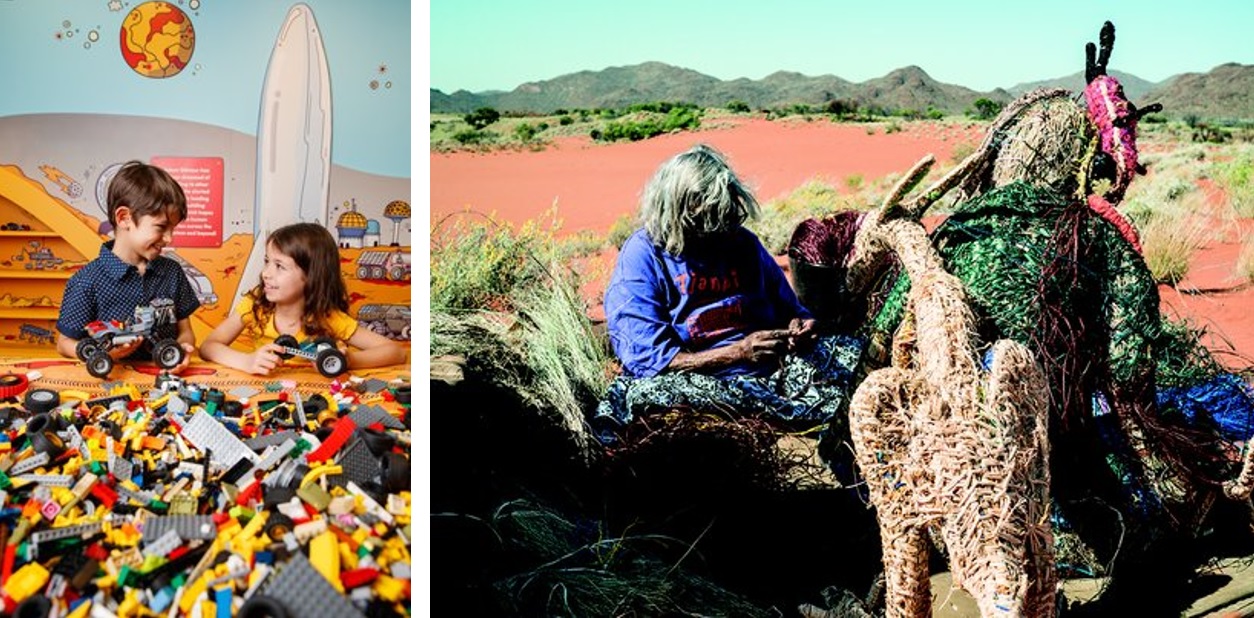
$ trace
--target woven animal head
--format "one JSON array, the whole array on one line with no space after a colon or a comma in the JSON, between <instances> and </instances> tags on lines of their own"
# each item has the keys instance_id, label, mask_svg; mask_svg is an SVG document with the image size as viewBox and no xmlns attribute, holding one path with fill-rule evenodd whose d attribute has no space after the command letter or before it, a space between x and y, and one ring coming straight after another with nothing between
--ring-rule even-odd
<instances>
[{"instance_id":1,"label":"woven animal head","mask_svg":"<svg viewBox=\"0 0 1254 618\"><path fill-rule=\"evenodd\" d=\"M1115 37L1114 25L1108 21L1103 25L1099 36L1100 50L1091 42L1086 45L1086 86L1084 94L1088 115L1100 138L1099 150L1094 159L1090 174L1093 180L1107 178L1112 184L1103 196L1112 203L1120 201L1135 175L1146 173L1139 161L1136 140L1137 125L1140 118L1149 113L1161 111L1162 106L1156 103L1139 109L1128 100L1118 79L1106 72Z\"/></svg>"},{"instance_id":2,"label":"woven animal head","mask_svg":"<svg viewBox=\"0 0 1254 618\"><path fill-rule=\"evenodd\" d=\"M846 262L846 285L850 291L863 292L879 272L885 268L890 247L884 231L885 224L895 219L906 218L917 221L926 206L918 207L918 199L907 205L902 204L903 197L926 176L935 162L934 156L928 154L915 164L899 181L884 199L880 206L863 216L855 236L852 248ZM924 193L925 197L935 192L934 188Z\"/></svg>"}]
</instances>

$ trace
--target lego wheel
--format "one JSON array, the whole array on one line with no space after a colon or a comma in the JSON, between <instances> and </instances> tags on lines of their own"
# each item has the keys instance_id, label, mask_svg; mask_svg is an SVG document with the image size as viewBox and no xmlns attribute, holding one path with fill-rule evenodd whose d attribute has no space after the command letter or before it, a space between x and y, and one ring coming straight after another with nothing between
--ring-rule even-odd
<instances>
[{"instance_id":1,"label":"lego wheel","mask_svg":"<svg viewBox=\"0 0 1254 618\"><path fill-rule=\"evenodd\" d=\"M23 393L27 388L29 383L25 374L7 374L0 377L0 399L4 399L15 398Z\"/></svg>"},{"instance_id":2,"label":"lego wheel","mask_svg":"<svg viewBox=\"0 0 1254 618\"><path fill-rule=\"evenodd\" d=\"M60 404L60 394L56 391L48 389L33 389L26 393L24 400L24 406L29 413L33 415L50 413Z\"/></svg>"},{"instance_id":3,"label":"lego wheel","mask_svg":"<svg viewBox=\"0 0 1254 618\"><path fill-rule=\"evenodd\" d=\"M296 349L300 348L299 342L292 335L283 335L275 339L274 344L282 347ZM281 353L280 356L284 359L290 359L293 355L289 353Z\"/></svg>"},{"instance_id":4,"label":"lego wheel","mask_svg":"<svg viewBox=\"0 0 1254 618\"><path fill-rule=\"evenodd\" d=\"M339 375L345 372L347 368L347 363L344 354L336 348L322 349L317 355L316 360L316 366L319 372L325 377L331 378Z\"/></svg>"},{"instance_id":5,"label":"lego wheel","mask_svg":"<svg viewBox=\"0 0 1254 618\"><path fill-rule=\"evenodd\" d=\"M270 596L258 594L249 598L240 608L237 614L237 618L286 618L290 616L285 607L276 599Z\"/></svg>"},{"instance_id":6,"label":"lego wheel","mask_svg":"<svg viewBox=\"0 0 1254 618\"><path fill-rule=\"evenodd\" d=\"M89 358L86 363L88 372L95 377L103 379L108 377L114 365L114 361L109 354L98 349L95 354Z\"/></svg>"},{"instance_id":7,"label":"lego wheel","mask_svg":"<svg viewBox=\"0 0 1254 618\"><path fill-rule=\"evenodd\" d=\"M85 362L96 354L101 348L100 343L91 338L84 338L78 342L75 349L77 357L82 361Z\"/></svg>"},{"instance_id":8,"label":"lego wheel","mask_svg":"<svg viewBox=\"0 0 1254 618\"><path fill-rule=\"evenodd\" d=\"M270 514L263 529L272 541L280 541L286 534L294 529L294 523L292 519L278 511L274 510Z\"/></svg>"},{"instance_id":9,"label":"lego wheel","mask_svg":"<svg viewBox=\"0 0 1254 618\"><path fill-rule=\"evenodd\" d=\"M174 340L164 340L157 344L153 355L157 365L163 369L170 369L177 366L185 360L186 356L186 352L178 342Z\"/></svg>"}]
</instances>

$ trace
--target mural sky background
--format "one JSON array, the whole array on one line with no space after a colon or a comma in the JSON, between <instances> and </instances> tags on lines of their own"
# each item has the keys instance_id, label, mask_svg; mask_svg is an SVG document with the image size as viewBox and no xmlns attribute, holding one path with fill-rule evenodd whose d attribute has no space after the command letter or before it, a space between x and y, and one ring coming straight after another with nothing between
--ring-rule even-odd
<instances>
[{"instance_id":1,"label":"mural sky background","mask_svg":"<svg viewBox=\"0 0 1254 618\"><path fill-rule=\"evenodd\" d=\"M120 55L119 34L123 20L138 0L0 0L0 73L6 86L0 101L0 116L47 113L113 114L170 118L211 124L255 135L265 71L280 27L294 0L175 0L174 4L191 17L197 42L189 67L176 76L163 79L146 78L131 70ZM320 29L330 71L333 113L332 163L379 175L409 177L411 171L411 3L406 0L304 0L312 9ZM88 41L91 30L99 31L99 41ZM380 83L376 90L368 87L372 79ZM426 12L423 4L412 9Z\"/></svg>"}]
</instances>

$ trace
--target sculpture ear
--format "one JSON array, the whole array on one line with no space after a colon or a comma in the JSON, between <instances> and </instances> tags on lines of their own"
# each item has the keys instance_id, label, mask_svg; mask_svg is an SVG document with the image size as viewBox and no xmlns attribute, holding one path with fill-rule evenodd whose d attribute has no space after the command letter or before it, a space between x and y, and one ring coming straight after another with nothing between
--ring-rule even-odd
<instances>
[{"instance_id":1,"label":"sculpture ear","mask_svg":"<svg viewBox=\"0 0 1254 618\"><path fill-rule=\"evenodd\" d=\"M1086 83L1091 83L1096 77L1107 74L1108 64L1115 40L1115 30L1113 24L1106 20L1099 34L1100 53L1092 42L1086 44Z\"/></svg>"}]
</instances>

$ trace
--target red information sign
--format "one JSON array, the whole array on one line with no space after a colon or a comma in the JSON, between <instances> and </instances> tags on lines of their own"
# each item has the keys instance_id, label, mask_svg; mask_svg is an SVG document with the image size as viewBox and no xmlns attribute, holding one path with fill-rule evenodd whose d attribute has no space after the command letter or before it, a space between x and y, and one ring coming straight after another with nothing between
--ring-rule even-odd
<instances>
[{"instance_id":1,"label":"red information sign","mask_svg":"<svg viewBox=\"0 0 1254 618\"><path fill-rule=\"evenodd\" d=\"M187 200L188 216L174 229L172 247L221 247L223 240L223 215L224 159L217 157L153 157L151 164L164 169L181 185Z\"/></svg>"}]
</instances>

